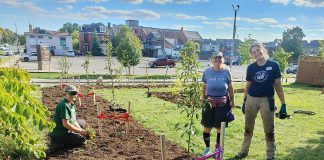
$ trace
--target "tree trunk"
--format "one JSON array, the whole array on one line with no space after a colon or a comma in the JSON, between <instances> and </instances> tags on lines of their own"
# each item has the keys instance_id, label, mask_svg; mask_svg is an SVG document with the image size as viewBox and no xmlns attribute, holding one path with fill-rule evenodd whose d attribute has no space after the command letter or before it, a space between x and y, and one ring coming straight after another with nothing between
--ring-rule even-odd
<instances>
[{"instance_id":1,"label":"tree trunk","mask_svg":"<svg viewBox=\"0 0 324 160\"><path fill-rule=\"evenodd\" d=\"M130 72L131 69L129 65L128 68L128 75L131 75L131 70Z\"/></svg>"}]
</instances>

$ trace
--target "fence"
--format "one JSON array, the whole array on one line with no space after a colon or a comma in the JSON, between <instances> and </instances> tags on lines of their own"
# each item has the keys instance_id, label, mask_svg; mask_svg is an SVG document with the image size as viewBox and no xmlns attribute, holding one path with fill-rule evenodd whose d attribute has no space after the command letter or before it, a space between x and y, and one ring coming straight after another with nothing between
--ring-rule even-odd
<instances>
[{"instance_id":1,"label":"fence","mask_svg":"<svg viewBox=\"0 0 324 160\"><path fill-rule=\"evenodd\" d=\"M299 61L299 65L297 74L296 78L296 82L305 84L316 85L324 86L324 57L308 56L300 56Z\"/></svg>"}]
</instances>

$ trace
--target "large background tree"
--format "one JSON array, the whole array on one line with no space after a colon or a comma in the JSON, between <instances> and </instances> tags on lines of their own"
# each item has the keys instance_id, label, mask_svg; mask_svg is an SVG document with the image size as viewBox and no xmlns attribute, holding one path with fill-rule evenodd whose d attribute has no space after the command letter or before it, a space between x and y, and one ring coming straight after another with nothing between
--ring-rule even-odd
<instances>
[{"instance_id":1,"label":"large background tree","mask_svg":"<svg viewBox=\"0 0 324 160\"><path fill-rule=\"evenodd\" d=\"M320 40L319 54L319 56L324 57L324 40Z\"/></svg>"},{"instance_id":2,"label":"large background tree","mask_svg":"<svg viewBox=\"0 0 324 160\"><path fill-rule=\"evenodd\" d=\"M100 44L98 38L98 37L95 33L92 45L92 47L91 51L93 56L103 56L104 54L102 52L102 48L101 50Z\"/></svg>"},{"instance_id":3,"label":"large background tree","mask_svg":"<svg viewBox=\"0 0 324 160\"><path fill-rule=\"evenodd\" d=\"M282 38L282 43L281 45L283 49L287 52L293 52L292 59L292 61L297 61L299 57L302 53L302 40L305 36L305 35L302 30L302 29L298 27L293 27L295 28L289 29L283 33Z\"/></svg>"},{"instance_id":4,"label":"large background tree","mask_svg":"<svg viewBox=\"0 0 324 160\"><path fill-rule=\"evenodd\" d=\"M139 64L142 57L142 45L140 40L128 27L124 26L125 27L122 27L120 32L116 35L116 40L117 44L116 53L117 59L123 66L124 67L128 67L128 74L130 74L130 67Z\"/></svg>"},{"instance_id":5,"label":"large background tree","mask_svg":"<svg viewBox=\"0 0 324 160\"><path fill-rule=\"evenodd\" d=\"M251 58L250 50L249 52L251 45L256 41L249 36L248 39L247 39L242 43L239 45L239 49L238 50L242 57L241 63L244 64L249 64L252 57Z\"/></svg>"},{"instance_id":6,"label":"large background tree","mask_svg":"<svg viewBox=\"0 0 324 160\"><path fill-rule=\"evenodd\" d=\"M72 41L73 49L75 50L79 50L79 31L75 30L72 34Z\"/></svg>"},{"instance_id":7,"label":"large background tree","mask_svg":"<svg viewBox=\"0 0 324 160\"><path fill-rule=\"evenodd\" d=\"M58 30L62 32L68 32L70 36L74 31L80 31L80 27L77 23L73 23L73 24L70 22L68 22L62 25L64 26Z\"/></svg>"},{"instance_id":8,"label":"large background tree","mask_svg":"<svg viewBox=\"0 0 324 160\"><path fill-rule=\"evenodd\" d=\"M73 24L70 22L68 22L62 25L64 26L58 30L62 32L68 32L69 35L72 35L72 39L73 49L75 50L79 50L79 32L81 28L77 23L73 23Z\"/></svg>"},{"instance_id":9,"label":"large background tree","mask_svg":"<svg viewBox=\"0 0 324 160\"><path fill-rule=\"evenodd\" d=\"M288 64L288 59L292 56L292 52L287 52L282 48L280 48L276 51L275 51L273 56L275 61L277 61L279 64L281 72L283 73L285 69Z\"/></svg>"},{"instance_id":10,"label":"large background tree","mask_svg":"<svg viewBox=\"0 0 324 160\"><path fill-rule=\"evenodd\" d=\"M14 44L16 40L16 34L12 31L6 28L1 28L0 26L0 44L6 43L10 44Z\"/></svg>"}]
</instances>

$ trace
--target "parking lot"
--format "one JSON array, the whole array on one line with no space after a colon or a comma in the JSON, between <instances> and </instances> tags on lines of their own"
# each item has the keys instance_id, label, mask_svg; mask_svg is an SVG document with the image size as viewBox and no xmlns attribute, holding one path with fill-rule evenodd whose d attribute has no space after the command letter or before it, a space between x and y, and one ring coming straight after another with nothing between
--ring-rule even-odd
<instances>
[{"instance_id":1,"label":"parking lot","mask_svg":"<svg viewBox=\"0 0 324 160\"><path fill-rule=\"evenodd\" d=\"M105 57L92 57L90 61L89 68L89 73L103 74L107 73L105 69ZM81 66L85 61L85 57L84 56L68 57L68 62L72 64L69 70L69 73L74 74L85 74L85 69ZM145 75L146 70L146 66L150 60L152 60L156 58L143 57L139 65L134 67L134 75ZM246 69L247 65L233 65L232 72L232 76L236 79L240 79L245 78ZM23 61L19 63L20 68L28 70L30 72L39 72L38 67L38 61L23 62ZM58 63L61 57L59 56L53 56L49 62L50 66L50 72L60 72L59 68ZM162 75L166 73L166 67L152 68L148 67L148 74L152 75L153 74L157 74ZM20 56L16 54L15 58L12 58L11 61L2 66L14 66L16 60L20 58ZM199 71L203 72L208 66L209 61L200 61L204 67ZM168 68L168 74L176 74L176 68ZM114 56L113 61L114 67L116 67L120 64ZM122 71L124 75L127 70L126 68ZM133 73L133 68L131 68L131 72Z\"/></svg>"}]
</instances>

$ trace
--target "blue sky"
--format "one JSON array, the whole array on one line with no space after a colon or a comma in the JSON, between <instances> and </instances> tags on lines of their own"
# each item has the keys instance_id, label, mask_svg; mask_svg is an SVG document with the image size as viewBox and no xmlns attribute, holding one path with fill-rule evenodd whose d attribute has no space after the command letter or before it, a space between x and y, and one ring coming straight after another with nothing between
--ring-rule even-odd
<instances>
[{"instance_id":1,"label":"blue sky","mask_svg":"<svg viewBox=\"0 0 324 160\"><path fill-rule=\"evenodd\" d=\"M294 26L298 26L302 28L306 36L304 39L308 40L319 39L324 39L324 0L0 0L0 27L8 28L14 31L16 22L18 28L18 32L21 33L28 31L28 23L49 30L58 30L64 23L69 22L81 24L79 25L100 22L106 24L109 22L113 24L125 24L125 19L138 19L141 26L162 28L179 29L182 27L186 30L198 31L203 38L232 38L233 22L234 12L231 4L240 5L237 17L237 38L244 40L250 33L252 38L256 39L261 42L265 42L272 41L276 38L282 38L282 32Z\"/></svg>"}]
</instances>

